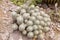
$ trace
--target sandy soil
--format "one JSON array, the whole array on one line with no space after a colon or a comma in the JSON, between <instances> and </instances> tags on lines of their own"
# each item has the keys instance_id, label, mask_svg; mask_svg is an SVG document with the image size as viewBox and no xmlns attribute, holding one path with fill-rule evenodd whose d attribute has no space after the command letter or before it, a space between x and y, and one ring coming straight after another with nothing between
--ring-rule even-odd
<instances>
[{"instance_id":1,"label":"sandy soil","mask_svg":"<svg viewBox=\"0 0 60 40\"><path fill-rule=\"evenodd\" d=\"M2 0L2 2L0 4L0 40L33 40L31 39L29 39L21 34L19 31L13 31L13 29L11 27L12 21L13 23L12 18L10 12L10 10L14 11L16 7L17 8L18 7L13 4L8 0ZM56 23L52 22L51 27L51 28L50 32L46 33L45 36L46 36L45 39L42 40L60 40L60 27L59 23ZM34 40L38 40L40 39L32 39Z\"/></svg>"}]
</instances>

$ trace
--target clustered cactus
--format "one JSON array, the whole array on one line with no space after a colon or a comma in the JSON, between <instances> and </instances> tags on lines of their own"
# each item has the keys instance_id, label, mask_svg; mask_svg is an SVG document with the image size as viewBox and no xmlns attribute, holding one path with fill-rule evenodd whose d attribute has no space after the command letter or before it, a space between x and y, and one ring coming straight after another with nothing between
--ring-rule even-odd
<instances>
[{"instance_id":1,"label":"clustered cactus","mask_svg":"<svg viewBox=\"0 0 60 40\"><path fill-rule=\"evenodd\" d=\"M27 36L28 38L32 38L36 36L38 39L38 37L42 38L43 36L42 32L43 33L44 32L48 32L50 30L50 26L49 28L51 21L50 16L43 11L41 10L40 9L38 6L30 5L32 6L28 6L26 9L24 5L24 7L22 6L16 11L11 12L12 14L12 16L14 23L12 26L13 29L15 30L19 29L19 30L22 34Z\"/></svg>"}]
</instances>

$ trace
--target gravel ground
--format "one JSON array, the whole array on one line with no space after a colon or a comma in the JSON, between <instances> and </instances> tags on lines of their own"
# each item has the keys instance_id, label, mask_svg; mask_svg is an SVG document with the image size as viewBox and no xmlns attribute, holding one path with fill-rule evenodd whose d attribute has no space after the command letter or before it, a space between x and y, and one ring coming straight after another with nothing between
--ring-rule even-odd
<instances>
[{"instance_id":1,"label":"gravel ground","mask_svg":"<svg viewBox=\"0 0 60 40\"><path fill-rule=\"evenodd\" d=\"M14 31L14 33L11 27L11 25L13 21L11 20L13 20L10 13L10 10L15 11L16 8L19 8L13 4L8 0L2 0L2 3L0 5L0 40L31 40L33 39L28 39L27 37L20 35L22 34L18 31ZM45 34L46 37L43 39L41 40L60 40L60 24L58 23L56 23L52 22L51 27L50 25L51 29L50 32L46 33ZM35 40L34 38L33 40ZM39 40L38 38L37 40Z\"/></svg>"}]
</instances>

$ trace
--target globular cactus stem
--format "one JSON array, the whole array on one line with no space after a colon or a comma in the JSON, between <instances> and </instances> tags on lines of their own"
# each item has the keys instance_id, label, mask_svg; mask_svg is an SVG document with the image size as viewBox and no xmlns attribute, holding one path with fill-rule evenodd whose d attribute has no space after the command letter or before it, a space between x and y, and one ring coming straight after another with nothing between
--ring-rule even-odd
<instances>
[{"instance_id":1,"label":"globular cactus stem","mask_svg":"<svg viewBox=\"0 0 60 40\"><path fill-rule=\"evenodd\" d=\"M32 0L30 0L26 1L23 5L24 7L24 5L29 6L31 4Z\"/></svg>"},{"instance_id":2,"label":"globular cactus stem","mask_svg":"<svg viewBox=\"0 0 60 40\"><path fill-rule=\"evenodd\" d=\"M21 6L26 9L27 9L30 4L31 4L32 0L28 0Z\"/></svg>"}]
</instances>

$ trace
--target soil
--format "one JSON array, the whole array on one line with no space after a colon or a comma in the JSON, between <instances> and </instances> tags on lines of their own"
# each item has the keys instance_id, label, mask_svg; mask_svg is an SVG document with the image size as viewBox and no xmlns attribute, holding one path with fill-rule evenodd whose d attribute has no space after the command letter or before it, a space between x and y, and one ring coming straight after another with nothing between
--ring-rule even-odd
<instances>
[{"instance_id":1,"label":"soil","mask_svg":"<svg viewBox=\"0 0 60 40\"><path fill-rule=\"evenodd\" d=\"M12 16L11 16L11 13L10 13L11 11L15 11L16 8L19 7L11 3L9 0L2 0L0 4L0 40L32 40L32 39L29 39L27 37L24 36L19 31L13 31L13 29L11 28L11 25L13 21ZM43 5L40 7L43 11L45 11L46 13L49 14L50 16L53 17L52 19L53 20L51 26L50 26L51 28L50 32L46 33L45 37L46 36L45 39L42 39L42 40L60 40L60 23L59 23L60 21L59 21L57 19L56 20L55 19L53 19L54 17L57 18L57 17L54 16L51 16L52 14L55 14L50 11L53 11L54 12L55 10L51 10L46 4ZM33 40L37 40L37 39L33 38ZM38 40L40 40L39 38ZM53 6L52 7L54 8ZM46 7L44 8L44 7ZM10 11L10 10L12 10ZM60 17L58 19L60 18ZM59 9L58 9L59 10ZM48 10L49 10L49 11ZM47 12L48 11L48 12ZM54 20L55 20L55 21Z\"/></svg>"}]
</instances>

